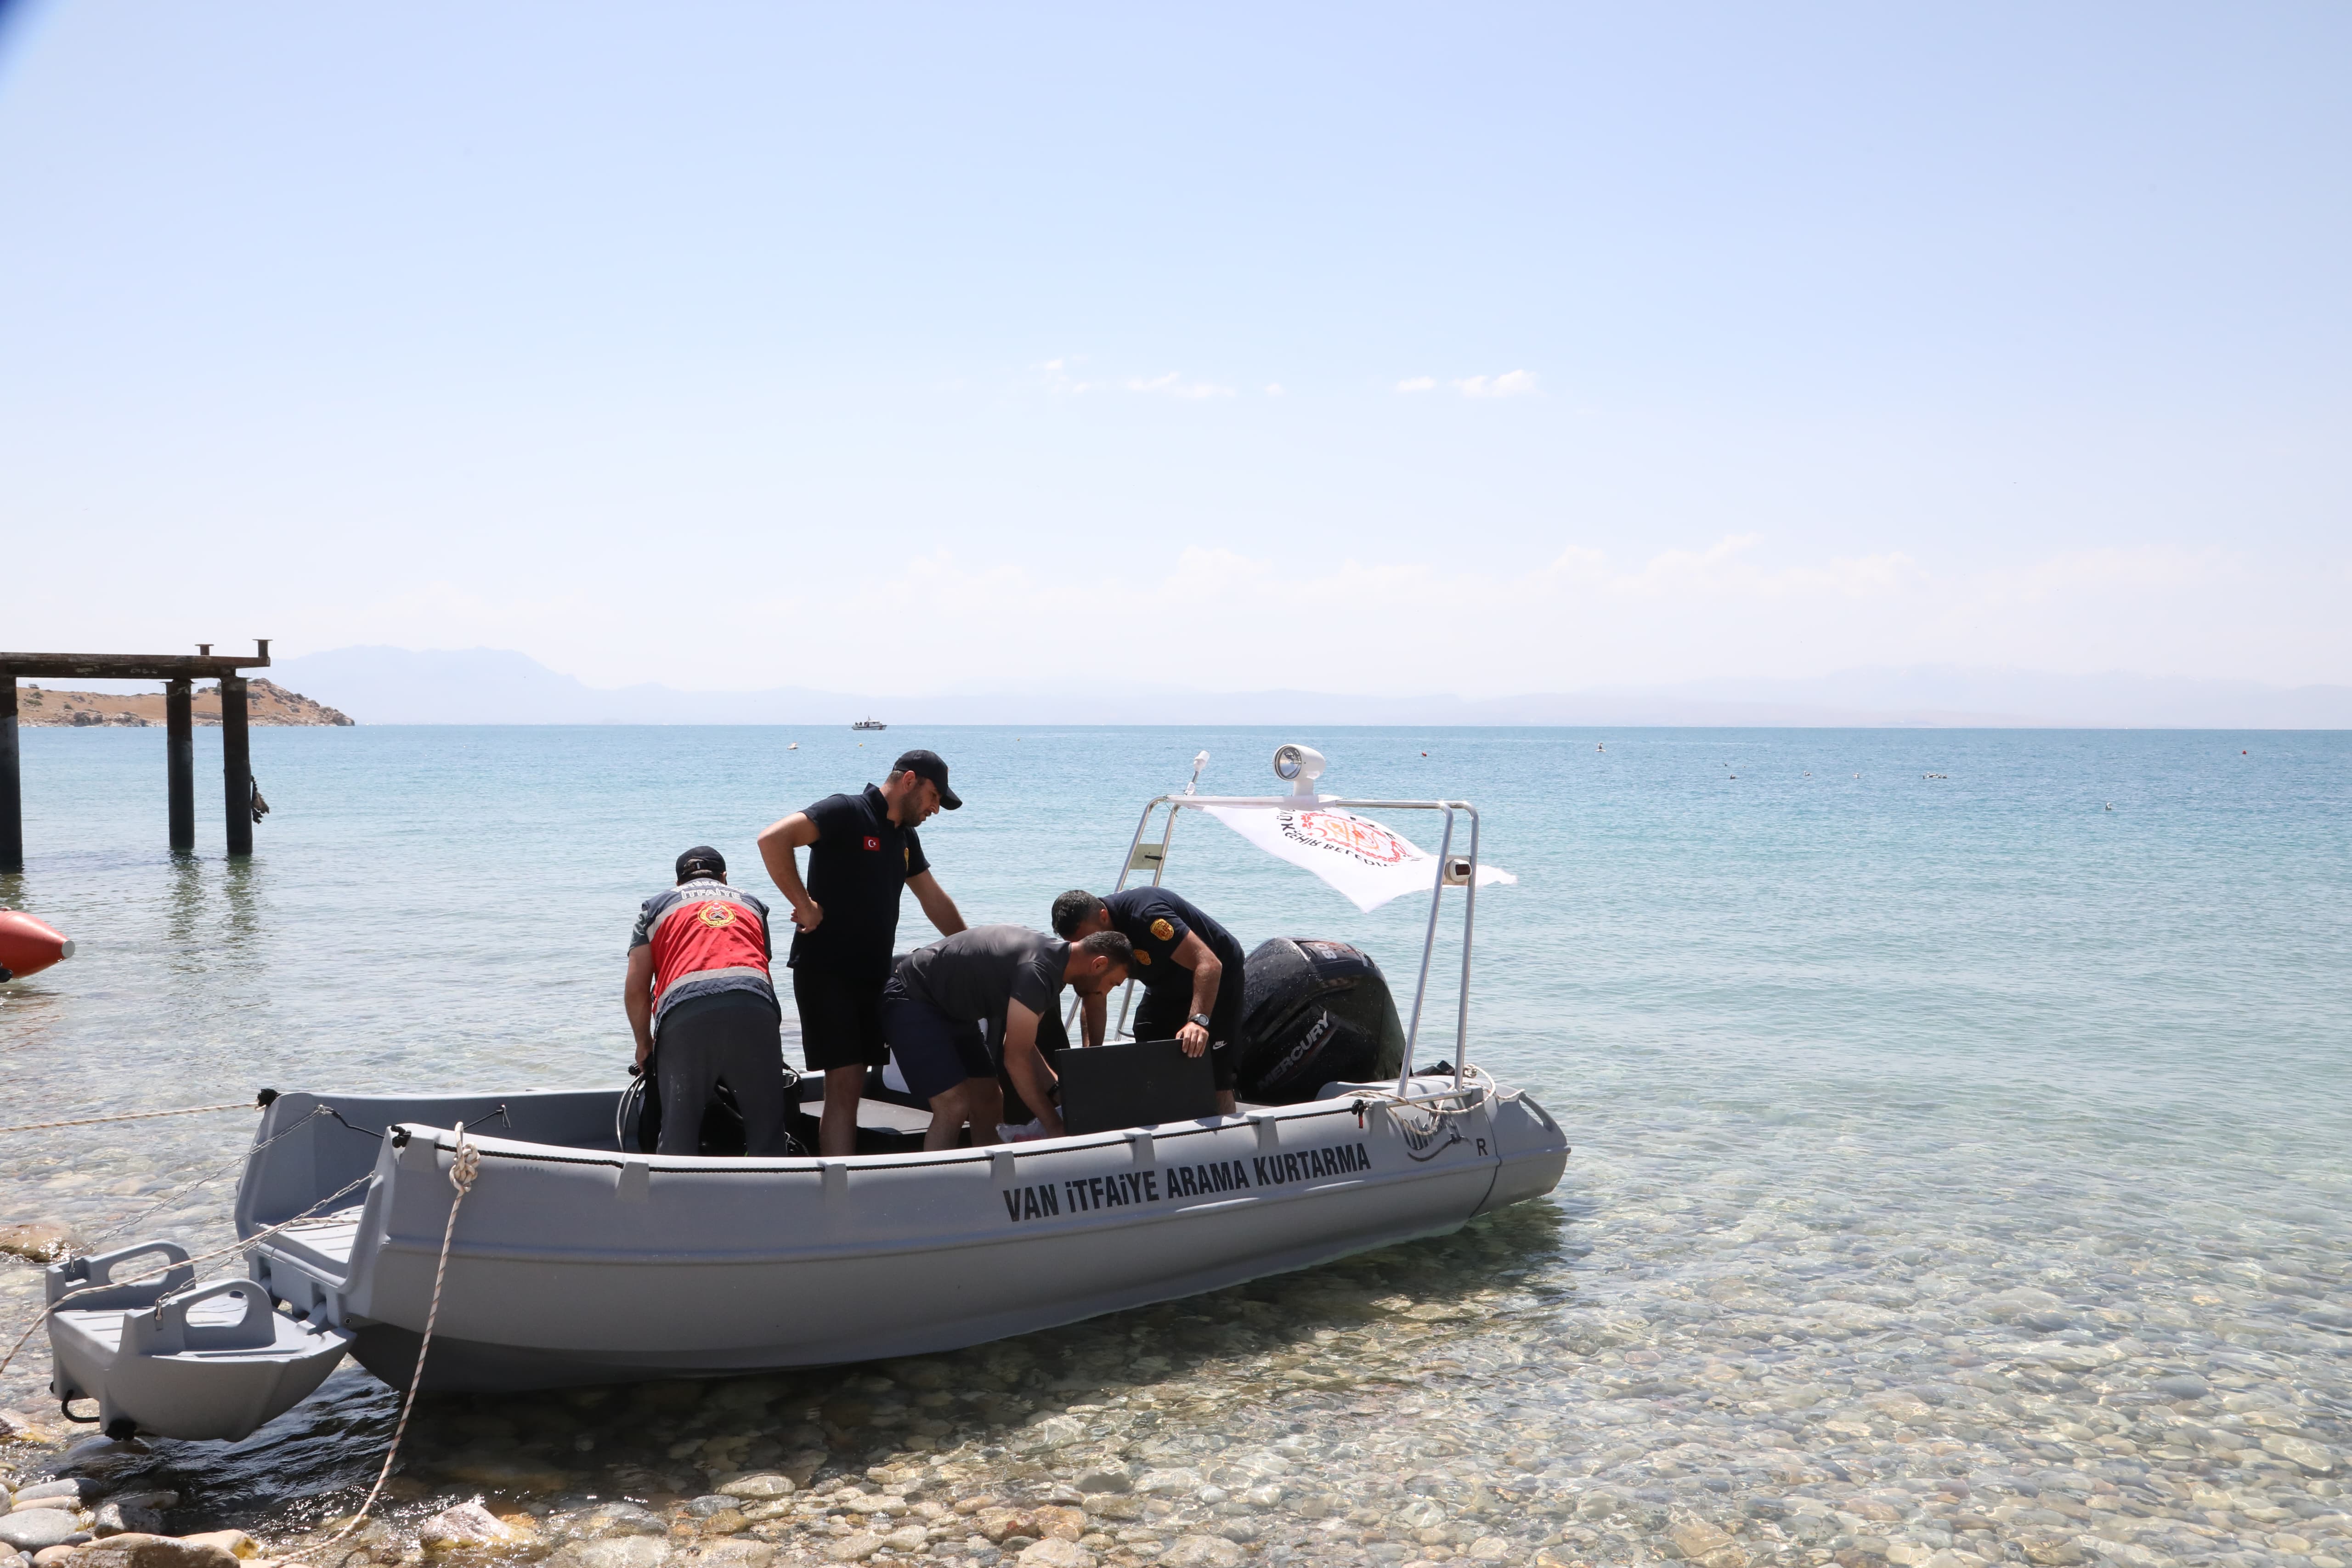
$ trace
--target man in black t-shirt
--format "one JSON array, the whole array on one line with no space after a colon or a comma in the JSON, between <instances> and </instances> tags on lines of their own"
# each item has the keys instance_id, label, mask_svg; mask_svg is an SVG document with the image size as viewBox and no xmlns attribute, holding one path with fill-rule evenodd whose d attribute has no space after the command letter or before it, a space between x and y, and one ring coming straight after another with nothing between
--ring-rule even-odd
<instances>
[{"instance_id":1,"label":"man in black t-shirt","mask_svg":"<svg viewBox=\"0 0 2352 1568\"><path fill-rule=\"evenodd\" d=\"M902 889L911 889L929 920L946 936L964 931L965 921L933 876L915 829L938 811L961 807L943 761L927 749L901 754L882 786L827 797L772 825L759 836L759 848L769 873L789 901L795 932L788 957L807 1068L825 1074L819 1152L830 1156L855 1152L857 1107L867 1068L887 1060L879 1012L881 990L890 975ZM808 879L803 883L793 851L810 848Z\"/></svg>"},{"instance_id":2,"label":"man in black t-shirt","mask_svg":"<svg viewBox=\"0 0 2352 1568\"><path fill-rule=\"evenodd\" d=\"M1116 932L1097 932L1073 943L1017 925L976 927L917 950L900 959L881 996L883 1028L911 1091L925 1100L934 1114L923 1145L928 1151L954 1147L968 1122L973 1145L996 1143L1004 1106L997 1075L1001 1065L1051 1137L1065 1131L1051 1097L1055 1079L1036 1046L1039 1024L1056 1013L1059 992L1066 984L1094 999L1122 983L1129 970L1130 945Z\"/></svg>"},{"instance_id":3,"label":"man in black t-shirt","mask_svg":"<svg viewBox=\"0 0 2352 1568\"><path fill-rule=\"evenodd\" d=\"M1112 931L1127 937L1134 948L1133 977L1142 983L1146 994L1133 1016L1132 1033L1137 1040L1174 1038L1191 1057L1210 1052L1220 1112L1229 1114L1235 1110L1236 1063L1243 1004L1244 952L1236 940L1219 923L1180 895L1161 887L1142 885L1099 898L1081 889L1057 896L1051 911L1055 931L1066 940L1078 940L1094 931ZM1103 1043L1107 1020L1106 997L1089 996L1083 1005L1084 1044L1090 1047Z\"/></svg>"}]
</instances>

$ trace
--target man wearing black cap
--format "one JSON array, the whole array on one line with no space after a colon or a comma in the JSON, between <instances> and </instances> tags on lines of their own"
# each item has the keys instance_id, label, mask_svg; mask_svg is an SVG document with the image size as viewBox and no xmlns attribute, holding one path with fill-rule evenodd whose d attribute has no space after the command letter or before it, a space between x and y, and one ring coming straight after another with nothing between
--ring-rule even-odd
<instances>
[{"instance_id":1,"label":"man wearing black cap","mask_svg":"<svg viewBox=\"0 0 2352 1568\"><path fill-rule=\"evenodd\" d=\"M900 755L882 786L830 796L769 826L758 837L763 864L789 901L796 931L789 955L807 1067L826 1079L819 1151L829 1157L855 1152L857 1107L867 1068L887 1059L880 1016L881 990L890 976L902 889L912 889L925 914L944 936L965 930L963 917L932 875L915 830L939 810L961 807L943 761L929 750L913 750ZM809 847L808 881L803 882L793 852Z\"/></svg>"},{"instance_id":2,"label":"man wearing black cap","mask_svg":"<svg viewBox=\"0 0 2352 1568\"><path fill-rule=\"evenodd\" d=\"M730 1087L744 1120L747 1155L782 1154L787 1150L779 1006L770 979L772 946L765 904L725 884L725 860L714 847L698 845L677 858L675 886L644 901L631 941L624 997L640 1068L652 1061L665 1110L657 1152L697 1154L703 1115L719 1082Z\"/></svg>"}]
</instances>

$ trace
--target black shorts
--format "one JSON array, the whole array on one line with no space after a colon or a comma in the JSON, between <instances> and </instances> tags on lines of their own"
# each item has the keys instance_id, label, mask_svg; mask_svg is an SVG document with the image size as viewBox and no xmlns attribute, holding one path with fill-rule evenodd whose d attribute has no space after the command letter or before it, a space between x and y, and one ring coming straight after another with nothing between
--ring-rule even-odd
<instances>
[{"instance_id":1,"label":"black shorts","mask_svg":"<svg viewBox=\"0 0 2352 1568\"><path fill-rule=\"evenodd\" d=\"M887 1058L880 1013L881 994L887 975L866 979L826 965L811 963L793 967L793 993L800 1023L804 1063L812 1073L841 1068L882 1066Z\"/></svg>"},{"instance_id":2,"label":"black shorts","mask_svg":"<svg viewBox=\"0 0 2352 1568\"><path fill-rule=\"evenodd\" d=\"M1217 1090L1230 1092L1235 1089L1242 996L1239 984L1220 984L1220 994L1210 1014L1211 1061ZM1130 1019L1130 1032L1137 1041L1171 1039L1190 1019L1191 989L1171 987L1161 990L1147 989ZM1237 974L1239 966L1228 966L1227 974Z\"/></svg>"},{"instance_id":3,"label":"black shorts","mask_svg":"<svg viewBox=\"0 0 2352 1568\"><path fill-rule=\"evenodd\" d=\"M971 1079L994 1079L997 1069L978 1023L957 1019L927 1003L911 998L894 983L885 988L880 1005L884 1033L909 1091L925 1101Z\"/></svg>"}]
</instances>

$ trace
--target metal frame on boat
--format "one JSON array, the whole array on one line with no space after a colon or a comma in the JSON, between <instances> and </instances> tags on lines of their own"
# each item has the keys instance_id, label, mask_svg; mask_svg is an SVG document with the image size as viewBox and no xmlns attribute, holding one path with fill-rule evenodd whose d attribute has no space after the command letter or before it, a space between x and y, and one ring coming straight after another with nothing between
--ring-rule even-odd
<instances>
[{"instance_id":1,"label":"metal frame on boat","mask_svg":"<svg viewBox=\"0 0 2352 1568\"><path fill-rule=\"evenodd\" d=\"M1201 752L1194 760L1192 779L1183 793L1155 797L1144 807L1113 890L1123 889L1133 871L1150 867L1152 886L1160 886L1179 811L1225 809L1434 811L1443 814L1444 825L1420 964L1405 1034L1405 1047L1395 1093L1406 1098L1440 924L1445 887L1461 886L1465 892L1461 936L1461 968L1453 1089L1422 1098L1441 1100L1464 1092L1473 942L1475 931L1480 820L1476 808L1467 801L1359 799L1314 794L1311 785L1320 773L1324 759L1311 749L1286 744L1276 752L1276 776L1296 777L1298 784L1291 795L1268 796L1204 796L1194 792L1209 753ZM1452 853L1456 813L1469 818L1468 852L1455 864ZM1170 810L1159 841L1148 853L1139 853L1153 816L1163 805ZM1128 1008L1123 1000L1118 1027L1124 1026ZM1294 775L1282 773L1286 763L1297 769ZM1126 995L1131 999L1135 983L1130 978Z\"/></svg>"}]
</instances>

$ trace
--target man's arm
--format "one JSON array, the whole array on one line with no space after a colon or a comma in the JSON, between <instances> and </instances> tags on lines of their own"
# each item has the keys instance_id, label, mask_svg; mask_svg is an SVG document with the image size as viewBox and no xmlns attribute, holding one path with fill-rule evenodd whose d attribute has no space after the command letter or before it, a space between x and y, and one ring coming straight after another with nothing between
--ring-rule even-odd
<instances>
[{"instance_id":1,"label":"man's arm","mask_svg":"<svg viewBox=\"0 0 2352 1568\"><path fill-rule=\"evenodd\" d=\"M1087 994L1082 998L1081 1015L1083 1045L1089 1047L1104 1044L1107 1026L1107 994Z\"/></svg>"},{"instance_id":2,"label":"man's arm","mask_svg":"<svg viewBox=\"0 0 2352 1568\"><path fill-rule=\"evenodd\" d=\"M823 920L823 910L810 896L800 876L794 851L817 841L818 826L805 812L796 812L770 826L759 835L757 842L761 859L771 877L789 902L793 922L803 931L814 931Z\"/></svg>"},{"instance_id":3,"label":"man's arm","mask_svg":"<svg viewBox=\"0 0 2352 1568\"><path fill-rule=\"evenodd\" d=\"M923 911L942 935L951 936L966 930L966 923L953 901L939 884L933 873L927 869L908 879L906 885L913 890Z\"/></svg>"},{"instance_id":4,"label":"man's arm","mask_svg":"<svg viewBox=\"0 0 2352 1568\"><path fill-rule=\"evenodd\" d=\"M1222 980L1222 963L1195 932L1188 931L1182 943L1171 957L1176 964L1192 972L1193 977L1191 1013L1202 1016L1212 1015ZM1206 1051L1210 1043L1206 1028L1188 1020L1176 1036L1189 1057L1199 1057Z\"/></svg>"},{"instance_id":5,"label":"man's arm","mask_svg":"<svg viewBox=\"0 0 2352 1568\"><path fill-rule=\"evenodd\" d=\"M1005 1066L1023 1099L1037 1115L1046 1136L1058 1137L1066 1131L1060 1116L1050 1099L1056 1082L1035 1043L1041 1015L1015 1000L1008 1005L1003 1053Z\"/></svg>"},{"instance_id":6,"label":"man's arm","mask_svg":"<svg viewBox=\"0 0 2352 1568\"><path fill-rule=\"evenodd\" d=\"M625 1008L635 1043L635 1060L641 1068L647 1060L653 1046L652 1022L654 963L650 943L642 943L631 949L627 963L624 997Z\"/></svg>"}]
</instances>

